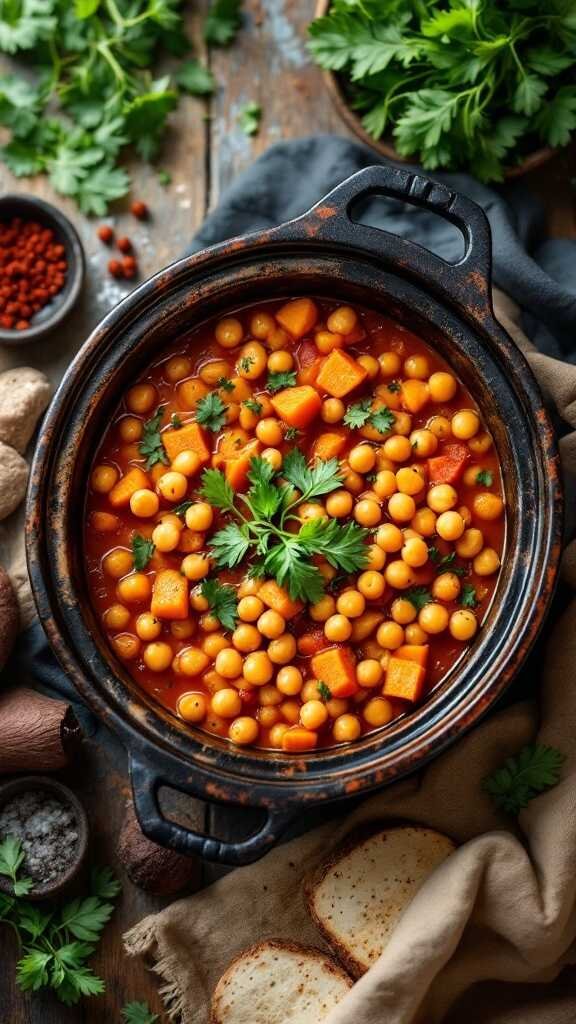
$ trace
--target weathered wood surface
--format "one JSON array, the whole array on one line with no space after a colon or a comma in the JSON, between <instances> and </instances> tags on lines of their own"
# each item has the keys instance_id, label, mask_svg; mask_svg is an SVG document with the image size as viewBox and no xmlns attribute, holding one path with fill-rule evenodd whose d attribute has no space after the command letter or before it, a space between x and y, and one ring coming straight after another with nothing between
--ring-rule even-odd
<instances>
[{"instance_id":1,"label":"weathered wood surface","mask_svg":"<svg viewBox=\"0 0 576 1024\"><path fill-rule=\"evenodd\" d=\"M128 212L128 202L119 204L109 219L119 234L129 234L137 248L143 279L177 258L230 181L269 145L282 139L323 132L349 134L331 105L319 72L308 62L305 46L306 26L313 12L314 0L246 0L245 24L233 47L206 55L220 85L210 103L184 97L172 121L173 127L161 164L173 177L169 188L160 186L154 168L134 164L133 198L144 198L153 213L149 223L137 223ZM49 998L23 997L14 986L15 945L8 929L0 929L0 1024L117 1024L122 1006L130 1000L147 1000L156 1013L161 1011L155 978L138 962L128 961L122 954L121 934L146 914L158 910L164 902L139 892L117 865L115 848L129 790L124 751L111 736L98 743L87 741L80 762L69 775L89 813L93 831L94 861L115 866L123 883L123 894L93 966L107 981L107 994L69 1010ZM78 228L88 256L88 280L83 302L63 329L76 350L92 327L132 287L115 282L105 273L109 251L97 240L94 222L80 216L72 204L53 194L46 180L16 181L0 164L0 193L25 190L55 202L67 212ZM544 202L550 233L558 237L576 237L576 188L571 180L576 174L576 145L514 186L532 189ZM238 816L187 801L185 811L191 823L224 835L238 832ZM238 127L238 112L245 103L255 100L263 107L261 130L255 138L247 138ZM10 354L15 365L25 360L42 367L53 361L57 339ZM199 25L208 0L197 0L188 20L198 55L204 54ZM222 873L219 868L198 864L198 887ZM55 370L64 368L64 356Z\"/></svg>"}]
</instances>

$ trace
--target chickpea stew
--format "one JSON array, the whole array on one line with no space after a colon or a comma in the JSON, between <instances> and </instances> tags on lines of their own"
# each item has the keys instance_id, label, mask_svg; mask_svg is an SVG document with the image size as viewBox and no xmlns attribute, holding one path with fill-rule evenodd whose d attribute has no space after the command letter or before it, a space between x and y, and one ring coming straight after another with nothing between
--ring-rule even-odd
<instances>
[{"instance_id":1,"label":"chickpea stew","mask_svg":"<svg viewBox=\"0 0 576 1024\"><path fill-rule=\"evenodd\" d=\"M85 541L90 598L114 652L140 687L179 718L239 745L253 745L296 753L353 741L411 711L455 664L482 626L496 584L505 538L505 512L500 467L492 439L470 394L441 358L416 335L377 312L318 299L300 298L259 304L193 329L127 391L104 437L92 467L87 502Z\"/></svg>"}]
</instances>

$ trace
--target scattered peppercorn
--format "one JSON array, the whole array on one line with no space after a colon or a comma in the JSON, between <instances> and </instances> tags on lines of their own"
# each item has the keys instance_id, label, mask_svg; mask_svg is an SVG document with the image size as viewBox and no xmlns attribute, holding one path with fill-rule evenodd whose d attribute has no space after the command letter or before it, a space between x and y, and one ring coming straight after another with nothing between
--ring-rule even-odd
<instances>
[{"instance_id":1,"label":"scattered peppercorn","mask_svg":"<svg viewBox=\"0 0 576 1024\"><path fill-rule=\"evenodd\" d=\"M0 222L0 327L7 329L23 330L28 328L34 315L50 302L64 287L68 266L64 246L58 242L53 230L33 221L26 221L16 216L9 222Z\"/></svg>"},{"instance_id":2,"label":"scattered peppercorn","mask_svg":"<svg viewBox=\"0 0 576 1024\"><path fill-rule=\"evenodd\" d=\"M121 262L123 273L126 278L131 278L135 276L137 272L137 266L136 261L133 256L124 256Z\"/></svg>"},{"instance_id":3,"label":"scattered peppercorn","mask_svg":"<svg viewBox=\"0 0 576 1024\"><path fill-rule=\"evenodd\" d=\"M148 208L144 201L136 200L132 202L130 209L133 215L138 219L143 220L147 218L149 214Z\"/></svg>"},{"instance_id":4,"label":"scattered peppercorn","mask_svg":"<svg viewBox=\"0 0 576 1024\"><path fill-rule=\"evenodd\" d=\"M108 271L112 276L116 278L120 278L124 276L124 272L122 264L119 260L115 259L111 259L108 263Z\"/></svg>"},{"instance_id":5,"label":"scattered peppercorn","mask_svg":"<svg viewBox=\"0 0 576 1024\"><path fill-rule=\"evenodd\" d=\"M97 233L98 237L103 243L108 245L112 242L114 235L113 229L108 225L103 225L98 228Z\"/></svg>"},{"instance_id":6,"label":"scattered peppercorn","mask_svg":"<svg viewBox=\"0 0 576 1024\"><path fill-rule=\"evenodd\" d=\"M132 249L132 242L128 237L124 236L116 240L117 247L121 252L126 253L130 253Z\"/></svg>"}]
</instances>

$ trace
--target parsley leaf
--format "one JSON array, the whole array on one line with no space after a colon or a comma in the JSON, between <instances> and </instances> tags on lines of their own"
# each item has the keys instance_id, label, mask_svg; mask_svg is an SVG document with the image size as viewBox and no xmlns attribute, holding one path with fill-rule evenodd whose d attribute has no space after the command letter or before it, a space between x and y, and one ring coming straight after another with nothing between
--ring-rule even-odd
<instances>
[{"instance_id":1,"label":"parsley leaf","mask_svg":"<svg viewBox=\"0 0 576 1024\"><path fill-rule=\"evenodd\" d=\"M471 584L464 584L460 596L460 603L462 607L474 609L478 606L478 602L476 590Z\"/></svg>"},{"instance_id":2,"label":"parsley leaf","mask_svg":"<svg viewBox=\"0 0 576 1024\"><path fill-rule=\"evenodd\" d=\"M174 412L171 417L171 427L174 429L180 429L183 425L181 418Z\"/></svg>"},{"instance_id":3,"label":"parsley leaf","mask_svg":"<svg viewBox=\"0 0 576 1024\"><path fill-rule=\"evenodd\" d=\"M262 113L262 107L257 103L253 101L246 104L239 112L239 125L244 134L251 136L256 135L259 130Z\"/></svg>"},{"instance_id":4,"label":"parsley leaf","mask_svg":"<svg viewBox=\"0 0 576 1024\"><path fill-rule=\"evenodd\" d=\"M188 509L194 502L191 500L185 500L177 505L171 509L171 513L178 516L180 518L184 518L186 513Z\"/></svg>"},{"instance_id":5,"label":"parsley leaf","mask_svg":"<svg viewBox=\"0 0 576 1024\"><path fill-rule=\"evenodd\" d=\"M205 469L202 474L199 493L207 502L216 507L226 511L230 511L234 510L234 493L232 488L225 476L220 470L214 469Z\"/></svg>"},{"instance_id":6,"label":"parsley leaf","mask_svg":"<svg viewBox=\"0 0 576 1024\"><path fill-rule=\"evenodd\" d=\"M387 406L376 410L371 414L370 421L371 425L378 431L383 434L389 432L393 427L395 420L394 414Z\"/></svg>"},{"instance_id":7,"label":"parsley leaf","mask_svg":"<svg viewBox=\"0 0 576 1024\"><path fill-rule=\"evenodd\" d=\"M331 691L327 684L320 679L317 684L317 688L320 698L324 703L332 699Z\"/></svg>"},{"instance_id":8,"label":"parsley leaf","mask_svg":"<svg viewBox=\"0 0 576 1024\"><path fill-rule=\"evenodd\" d=\"M245 529L233 522L215 533L210 539L210 549L214 557L217 567L224 568L233 568L241 562L248 552L250 547L250 539Z\"/></svg>"},{"instance_id":9,"label":"parsley leaf","mask_svg":"<svg viewBox=\"0 0 576 1024\"><path fill-rule=\"evenodd\" d=\"M431 593L424 587L415 587L407 591L404 595L417 611L419 611L433 600Z\"/></svg>"},{"instance_id":10,"label":"parsley leaf","mask_svg":"<svg viewBox=\"0 0 576 1024\"><path fill-rule=\"evenodd\" d=\"M371 398L366 398L347 407L343 420L344 425L354 429L363 427L370 420L372 400Z\"/></svg>"},{"instance_id":11,"label":"parsley leaf","mask_svg":"<svg viewBox=\"0 0 576 1024\"><path fill-rule=\"evenodd\" d=\"M210 392L198 401L196 407L196 418L197 422L205 426L212 432L218 432L224 425L226 421L227 411L227 407L216 392Z\"/></svg>"},{"instance_id":12,"label":"parsley leaf","mask_svg":"<svg viewBox=\"0 0 576 1024\"><path fill-rule=\"evenodd\" d=\"M261 403L254 399L250 398L242 402L242 405L251 411L257 416L261 414L263 407Z\"/></svg>"},{"instance_id":13,"label":"parsley leaf","mask_svg":"<svg viewBox=\"0 0 576 1024\"><path fill-rule=\"evenodd\" d=\"M125 1024L155 1024L159 1019L158 1015L151 1012L148 1003L135 1001L125 1005L121 1012L122 1018Z\"/></svg>"},{"instance_id":14,"label":"parsley leaf","mask_svg":"<svg viewBox=\"0 0 576 1024\"><path fill-rule=\"evenodd\" d=\"M452 573L458 576L465 576L467 570L463 567L455 566L456 552L454 551L442 556L440 552L435 546L428 548L430 560L436 565L436 573L439 575L448 572Z\"/></svg>"},{"instance_id":15,"label":"parsley leaf","mask_svg":"<svg viewBox=\"0 0 576 1024\"><path fill-rule=\"evenodd\" d=\"M233 391L235 387L234 383L231 379L224 377L220 377L217 382L217 387L226 391L229 392ZM248 404L247 403L242 404Z\"/></svg>"},{"instance_id":16,"label":"parsley leaf","mask_svg":"<svg viewBox=\"0 0 576 1024\"><path fill-rule=\"evenodd\" d=\"M185 62L179 69L175 76L177 84L187 92L193 95L205 96L213 93L216 87L216 83L212 72L196 59L192 58Z\"/></svg>"},{"instance_id":17,"label":"parsley leaf","mask_svg":"<svg viewBox=\"0 0 576 1024\"><path fill-rule=\"evenodd\" d=\"M560 781L561 771L565 756L561 751L553 747L537 743L525 745L516 756L507 759L503 766L484 778L482 784L483 789L491 796L497 807L512 815L516 815L537 795L554 786Z\"/></svg>"},{"instance_id":18,"label":"parsley leaf","mask_svg":"<svg viewBox=\"0 0 576 1024\"><path fill-rule=\"evenodd\" d=\"M281 371L279 372L272 372L268 374L266 385L267 390L272 393L279 391L285 388L291 387L296 385L296 371Z\"/></svg>"},{"instance_id":19,"label":"parsley leaf","mask_svg":"<svg viewBox=\"0 0 576 1024\"><path fill-rule=\"evenodd\" d=\"M301 501L307 501L338 489L342 482L342 475L338 460L334 458L327 460L316 460L312 465L308 465L304 456L299 449L293 448L287 454L284 459L282 470L283 477L302 493Z\"/></svg>"},{"instance_id":20,"label":"parsley leaf","mask_svg":"<svg viewBox=\"0 0 576 1024\"><path fill-rule=\"evenodd\" d=\"M295 440L299 437L301 432L298 428L294 427L287 427L284 434L284 441L291 441Z\"/></svg>"},{"instance_id":21,"label":"parsley leaf","mask_svg":"<svg viewBox=\"0 0 576 1024\"><path fill-rule=\"evenodd\" d=\"M132 547L134 570L141 571L147 566L155 551L155 545L151 540L147 539L136 533L132 537Z\"/></svg>"},{"instance_id":22,"label":"parsley leaf","mask_svg":"<svg viewBox=\"0 0 576 1024\"><path fill-rule=\"evenodd\" d=\"M476 476L476 483L482 485L489 487L493 485L493 476L490 470L480 470Z\"/></svg>"},{"instance_id":23,"label":"parsley leaf","mask_svg":"<svg viewBox=\"0 0 576 1024\"><path fill-rule=\"evenodd\" d=\"M214 0L210 8L204 23L204 38L207 43L217 46L226 46L233 40L241 24L241 16L242 0Z\"/></svg>"},{"instance_id":24,"label":"parsley leaf","mask_svg":"<svg viewBox=\"0 0 576 1024\"><path fill-rule=\"evenodd\" d=\"M20 840L14 836L8 835L0 844L0 874L10 879L13 887L13 894L18 897L23 896L30 892L33 885L33 880L28 878L17 879L17 874L24 860L25 855Z\"/></svg>"},{"instance_id":25,"label":"parsley leaf","mask_svg":"<svg viewBox=\"0 0 576 1024\"><path fill-rule=\"evenodd\" d=\"M201 594L208 601L210 610L219 620L224 628L232 631L236 628L237 616L237 602L236 591L232 586L220 584L217 579L203 579L201 587Z\"/></svg>"},{"instance_id":26,"label":"parsley leaf","mask_svg":"<svg viewBox=\"0 0 576 1024\"><path fill-rule=\"evenodd\" d=\"M160 431L160 426L162 419L165 406L159 406L154 416L144 423L142 438L139 444L139 448L140 454L146 458L146 468L150 469L158 463L169 464L169 462L163 443Z\"/></svg>"}]
</instances>

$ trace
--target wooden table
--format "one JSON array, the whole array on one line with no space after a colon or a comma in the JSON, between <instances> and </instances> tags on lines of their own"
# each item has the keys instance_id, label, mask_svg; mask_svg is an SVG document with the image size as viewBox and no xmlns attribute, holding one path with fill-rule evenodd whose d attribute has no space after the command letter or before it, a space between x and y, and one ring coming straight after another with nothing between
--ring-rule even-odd
<instances>
[{"instance_id":1,"label":"wooden table","mask_svg":"<svg viewBox=\"0 0 576 1024\"><path fill-rule=\"evenodd\" d=\"M178 257L231 180L271 144L283 139L328 131L350 135L330 103L318 70L308 61L305 47L306 27L314 8L313 0L245 0L245 25L232 48L206 53L200 32L208 0L196 0L188 17L190 35L196 42L196 53L209 63L220 85L210 102L184 97L175 115L161 165L173 176L169 188L162 187L153 168L138 164L131 167L134 183L132 198L144 198L153 213L149 223L138 223L127 213L128 203L120 203L109 219L119 234L129 234L137 249L143 278L149 276ZM0 1024L95 1024L104 1020L117 1024L122 1006L130 1000L146 1000L155 1011L162 1012L156 982L141 963L127 960L123 955L121 933L144 916L165 904L136 890L117 864L115 846L129 792L124 751L108 734L98 741L88 740L69 778L88 809L93 831L95 860L115 866L123 883L123 895L93 965L107 983L106 995L69 1010L48 997L24 998L15 987L13 967L16 951L9 929L0 929ZM130 289L106 275L108 252L97 239L95 223L79 215L73 204L53 195L45 180L17 181L0 165L0 192L25 190L58 203L78 226L86 251L89 270L84 300L65 326L67 334L78 348L94 325ZM531 189L543 202L551 235L576 237L576 189L571 182L576 166L574 146L513 186ZM190 822L225 832L228 820L226 811L210 811L192 802L183 810ZM253 99L263 106L260 134L250 140L240 130L236 121L241 107ZM14 365L24 360L41 368L54 363L57 340L28 348L25 355L13 354ZM197 864L196 888L206 884L220 873L214 866ZM58 375L64 368L64 357L57 362Z\"/></svg>"}]
</instances>

